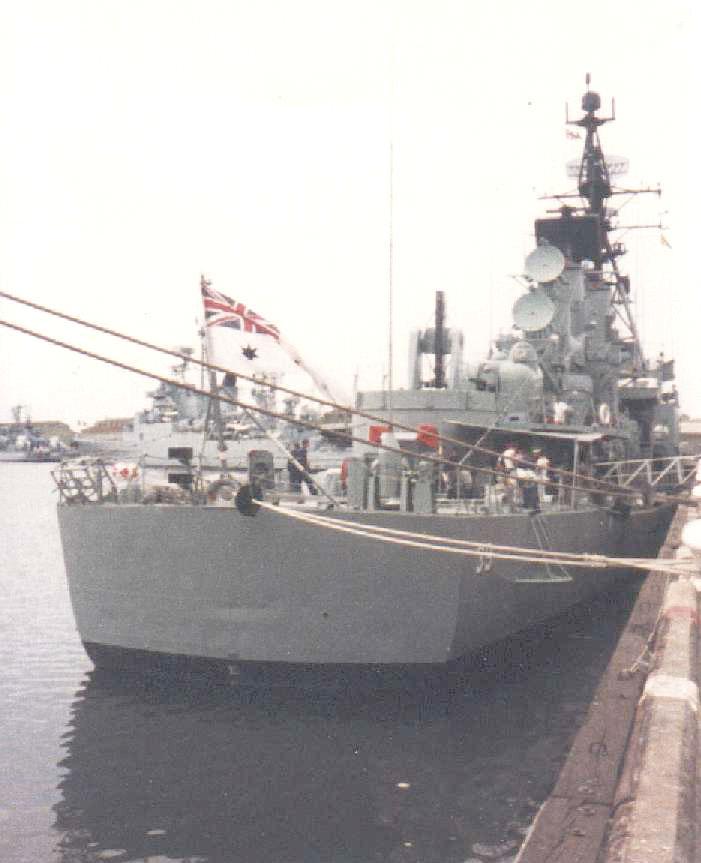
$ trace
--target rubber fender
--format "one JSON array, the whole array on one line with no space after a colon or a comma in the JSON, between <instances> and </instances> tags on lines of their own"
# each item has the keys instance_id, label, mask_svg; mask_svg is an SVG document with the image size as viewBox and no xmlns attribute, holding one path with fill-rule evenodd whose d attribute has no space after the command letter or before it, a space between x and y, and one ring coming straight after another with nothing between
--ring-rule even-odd
<instances>
[{"instance_id":1,"label":"rubber fender","mask_svg":"<svg viewBox=\"0 0 701 863\"><path fill-rule=\"evenodd\" d=\"M254 501L262 499L262 492L259 486L255 483L243 484L236 494L235 499L235 504L240 513L247 516L254 516L259 511L260 507Z\"/></svg>"},{"instance_id":2,"label":"rubber fender","mask_svg":"<svg viewBox=\"0 0 701 863\"><path fill-rule=\"evenodd\" d=\"M632 509L631 505L619 498L617 498L610 509L611 514L620 517L628 519L630 517Z\"/></svg>"}]
</instances>

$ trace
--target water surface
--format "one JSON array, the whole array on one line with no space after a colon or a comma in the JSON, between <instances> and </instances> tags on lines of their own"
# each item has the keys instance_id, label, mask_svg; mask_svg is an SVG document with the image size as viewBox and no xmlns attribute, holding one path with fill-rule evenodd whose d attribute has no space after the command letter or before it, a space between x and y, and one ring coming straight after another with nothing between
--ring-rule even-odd
<instances>
[{"instance_id":1,"label":"water surface","mask_svg":"<svg viewBox=\"0 0 701 863\"><path fill-rule=\"evenodd\" d=\"M427 680L405 675L384 682L380 689L350 675L328 687L313 678L242 688L216 686L192 680L169 681L97 675L83 652L74 626L64 575L49 465L0 464L0 582L2 589L0 656L0 723L4 742L0 774L0 859L6 863L77 863L81 861L195 861L264 863L460 863L468 859L511 859L538 806L549 792L634 599L633 586L493 648L448 678Z\"/></svg>"}]
</instances>

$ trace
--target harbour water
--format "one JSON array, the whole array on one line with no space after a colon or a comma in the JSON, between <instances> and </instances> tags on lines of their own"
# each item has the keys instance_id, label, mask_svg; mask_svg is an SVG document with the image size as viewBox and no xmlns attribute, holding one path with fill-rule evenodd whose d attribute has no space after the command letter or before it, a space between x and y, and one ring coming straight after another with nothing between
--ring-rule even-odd
<instances>
[{"instance_id":1,"label":"harbour water","mask_svg":"<svg viewBox=\"0 0 701 863\"><path fill-rule=\"evenodd\" d=\"M550 791L635 598L636 584L489 650L449 676L426 680L407 674L384 680L380 688L350 675L331 688L312 678L261 680L254 686L198 685L194 682L97 676L83 652L74 626L63 570L49 464L0 464L0 567L2 638L0 642L0 726L3 742L0 775L0 859L6 863L68 863L111 861L251 863L452 863L512 859L538 807Z\"/></svg>"}]
</instances>

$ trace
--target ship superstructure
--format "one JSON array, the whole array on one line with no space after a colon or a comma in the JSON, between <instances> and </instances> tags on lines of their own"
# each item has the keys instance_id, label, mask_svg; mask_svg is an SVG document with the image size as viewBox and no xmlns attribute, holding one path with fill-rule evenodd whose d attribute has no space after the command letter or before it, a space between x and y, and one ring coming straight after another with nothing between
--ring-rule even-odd
<instances>
[{"instance_id":1,"label":"ship superstructure","mask_svg":"<svg viewBox=\"0 0 701 863\"><path fill-rule=\"evenodd\" d=\"M463 339L462 332L445 326L445 301L441 291L437 293L435 327L412 333L409 356L409 389L359 393L356 408L418 426L440 411L443 420L459 420L498 428L563 426L573 429L617 430L615 454L629 459L673 456L678 449L678 399L673 385L674 361L660 356L654 364L646 362L632 313L630 278L619 269L619 259L626 251L622 243L613 240L615 211L607 205L613 195L657 190L618 190L612 185L610 173L597 130L615 116L599 117L601 101L598 93L588 90L582 98L583 117L569 122L585 130L583 150L577 169L578 192L554 196L561 206L534 222L535 248L525 261L522 283L527 287L513 307L513 329L497 338L491 355L471 370L462 363ZM422 373L422 359L428 355L435 370L427 379ZM358 417L354 425L360 437L367 431L368 422Z\"/></svg>"}]
</instances>

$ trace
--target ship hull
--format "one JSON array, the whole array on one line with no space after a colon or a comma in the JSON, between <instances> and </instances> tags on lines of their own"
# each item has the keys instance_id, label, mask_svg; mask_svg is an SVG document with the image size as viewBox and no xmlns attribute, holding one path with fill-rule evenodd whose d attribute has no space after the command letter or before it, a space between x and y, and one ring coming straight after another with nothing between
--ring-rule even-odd
<instances>
[{"instance_id":1,"label":"ship hull","mask_svg":"<svg viewBox=\"0 0 701 863\"><path fill-rule=\"evenodd\" d=\"M59 505L59 522L70 593L78 631L92 658L99 664L132 665L146 659L178 658L193 664L286 663L319 665L444 664L550 617L609 588L629 570L571 569L565 570L496 559L484 568L473 558L384 543L299 522L279 512L263 510L251 518L224 507L116 505ZM615 556L655 556L666 534L675 507L662 506L625 515L594 509L550 513L541 517L552 550L600 553ZM426 516L378 512L343 514L343 519L447 537L539 548L532 517L525 513L488 516Z\"/></svg>"}]
</instances>

